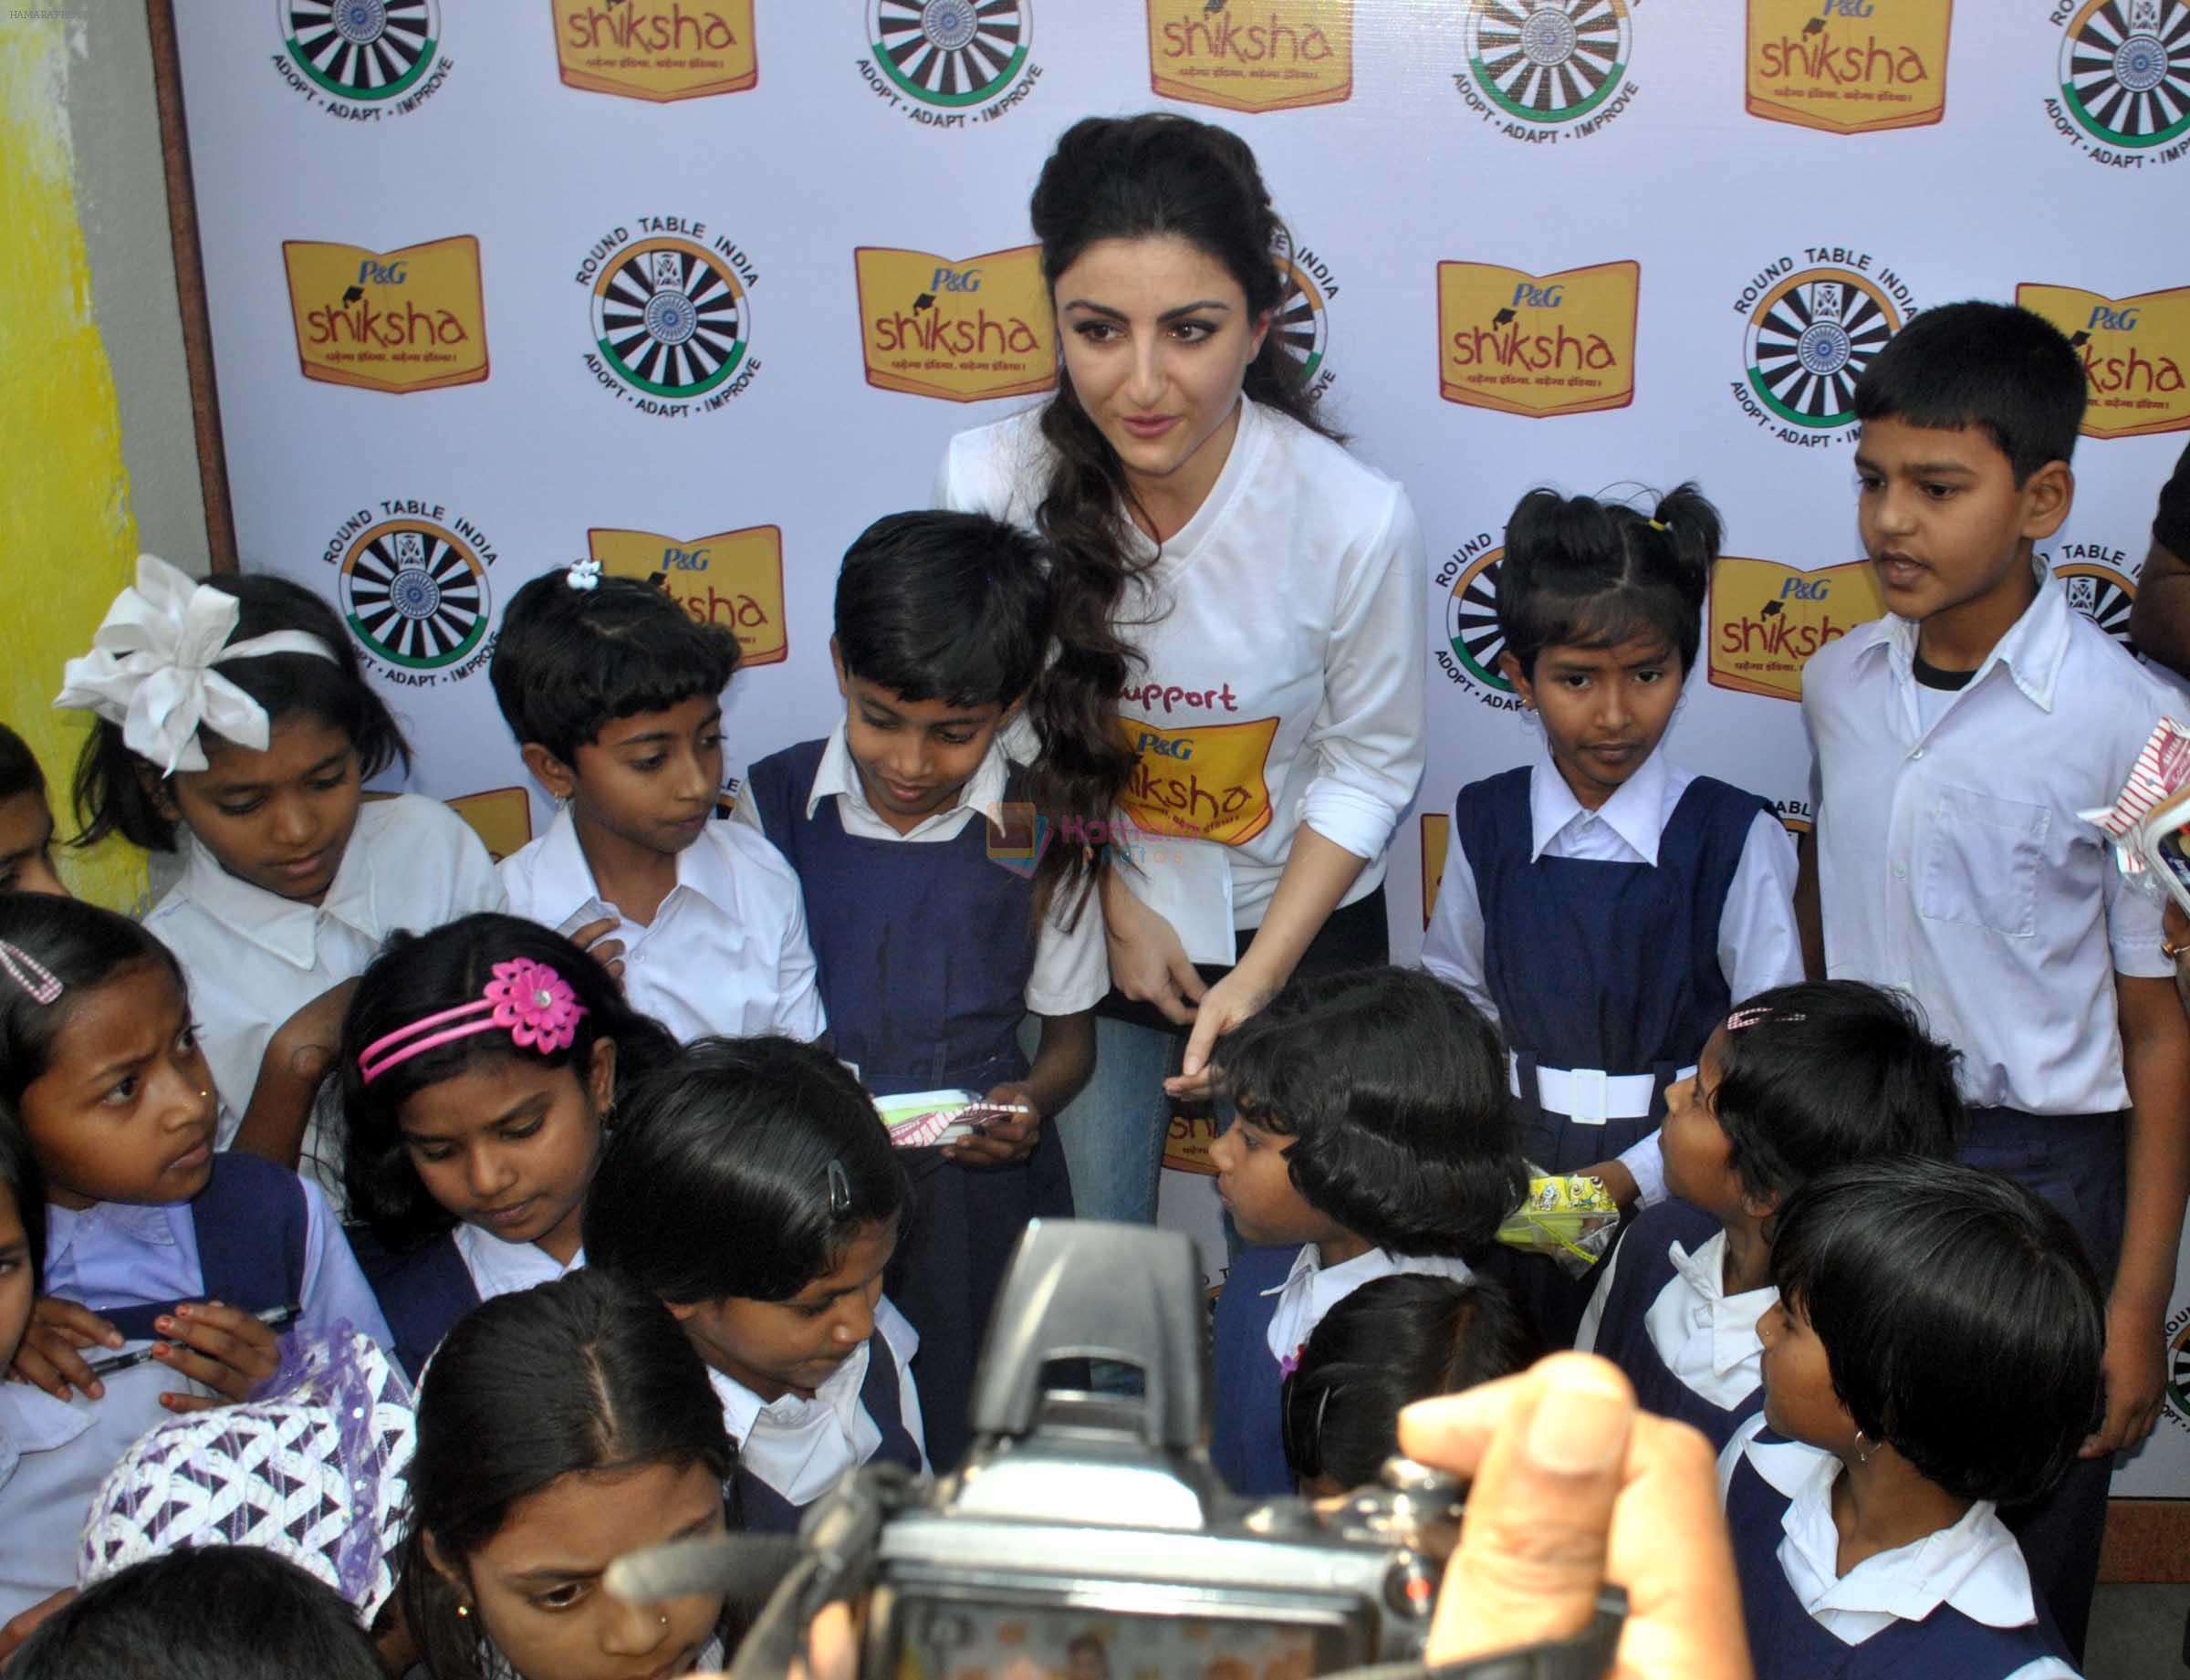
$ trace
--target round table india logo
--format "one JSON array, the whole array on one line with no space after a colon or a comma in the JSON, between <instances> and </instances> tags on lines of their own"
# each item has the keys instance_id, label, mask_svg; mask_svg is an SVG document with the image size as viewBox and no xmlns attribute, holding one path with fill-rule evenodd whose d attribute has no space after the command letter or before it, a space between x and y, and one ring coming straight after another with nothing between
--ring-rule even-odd
<instances>
[{"instance_id":1,"label":"round table india logo","mask_svg":"<svg viewBox=\"0 0 2190 1680\"><path fill-rule=\"evenodd\" d=\"M1472 0L1464 25L1465 53L1473 75L1484 95L1515 119L1538 124L1562 124L1589 115L1618 88L1632 50L1632 26L1626 0Z\"/></svg>"},{"instance_id":2,"label":"round table india logo","mask_svg":"<svg viewBox=\"0 0 2190 1680\"><path fill-rule=\"evenodd\" d=\"M1841 428L1853 422L1853 388L1864 369L1903 323L1893 303L1874 283L1850 269L1814 268L1782 278L1751 310L1746 345L1748 379L1757 397L1780 419L1805 428Z\"/></svg>"},{"instance_id":3,"label":"round table india logo","mask_svg":"<svg viewBox=\"0 0 2190 1680\"><path fill-rule=\"evenodd\" d=\"M440 36L439 0L277 0L277 16L286 45L297 67L327 92L341 99L369 102L389 99L405 92L430 68Z\"/></svg>"},{"instance_id":4,"label":"round table india logo","mask_svg":"<svg viewBox=\"0 0 2190 1680\"><path fill-rule=\"evenodd\" d=\"M2061 580L2070 606L2090 619L2127 651L2130 645L2129 620L2135 600L2135 587L2122 574L2109 567L2079 561L2055 567L2055 576Z\"/></svg>"},{"instance_id":5,"label":"round table india logo","mask_svg":"<svg viewBox=\"0 0 2190 1680\"><path fill-rule=\"evenodd\" d=\"M1326 300L1314 277L1295 261L1292 240L1281 230L1273 246L1284 286L1270 330L1278 335L1279 345L1298 367L1302 386L1312 385L1327 351L1328 320Z\"/></svg>"},{"instance_id":6,"label":"round table india logo","mask_svg":"<svg viewBox=\"0 0 2190 1680\"><path fill-rule=\"evenodd\" d=\"M2060 50L2059 75L2067 109L2080 125L2096 140L2127 150L2161 145L2190 131L2190 0L2087 0L2066 27Z\"/></svg>"},{"instance_id":7,"label":"round table india logo","mask_svg":"<svg viewBox=\"0 0 2190 1680\"><path fill-rule=\"evenodd\" d=\"M636 243L600 272L591 293L592 327L600 352L615 371L634 387L666 400L701 397L732 377L744 359L750 335L749 297L728 265L698 245L676 238L653 238Z\"/></svg>"},{"instance_id":8,"label":"round table india logo","mask_svg":"<svg viewBox=\"0 0 2190 1680\"><path fill-rule=\"evenodd\" d=\"M1453 582L1447 606L1446 631L1453 654L1468 674L1497 694L1511 694L1515 690L1497 665L1506 644L1497 619L1498 587L1503 557L1502 546L1485 552L1472 560Z\"/></svg>"},{"instance_id":9,"label":"round table india logo","mask_svg":"<svg viewBox=\"0 0 2190 1680\"><path fill-rule=\"evenodd\" d=\"M412 517L382 522L360 534L342 558L339 579L339 605L345 619L367 651L391 664L412 670L434 670L454 663L472 652L485 635L491 617L485 568L474 550L449 530L433 522Z\"/></svg>"},{"instance_id":10,"label":"round table india logo","mask_svg":"<svg viewBox=\"0 0 2190 1680\"><path fill-rule=\"evenodd\" d=\"M999 94L1017 77L1027 62L1031 35L1031 0L869 0L869 33L875 55L874 63L898 89L924 105L954 109L975 106Z\"/></svg>"},{"instance_id":11,"label":"round table india logo","mask_svg":"<svg viewBox=\"0 0 2190 1680\"><path fill-rule=\"evenodd\" d=\"M2168 1402L2185 1426L2190 1426L2190 1316L2186 1316L2170 1338L2166 1363L2166 1393Z\"/></svg>"}]
</instances>

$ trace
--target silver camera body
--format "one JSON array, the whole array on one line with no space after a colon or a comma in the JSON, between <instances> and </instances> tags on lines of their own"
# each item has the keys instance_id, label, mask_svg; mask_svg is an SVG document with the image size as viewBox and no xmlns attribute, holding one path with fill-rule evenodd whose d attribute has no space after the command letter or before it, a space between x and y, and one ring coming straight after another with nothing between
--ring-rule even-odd
<instances>
[{"instance_id":1,"label":"silver camera body","mask_svg":"<svg viewBox=\"0 0 2190 1680\"><path fill-rule=\"evenodd\" d=\"M895 1680L1139 1680L1176 1675L1196 1680L1289 1680L1381 1662L1420 1661L1440 1574L1457 1531L1459 1499L1451 1477L1395 1458L1381 1483L1324 1510L1297 1499L1249 1502L1226 1491L1204 1452L1208 1358L1198 1269L1190 1242L1179 1234L1089 1222L1051 1221L1030 1226L1005 1284L986 1340L972 1409L975 1444L964 1466L889 1516L880 1529L861 1674ZM1046 1384L1058 1362L1119 1361L1142 1371L1145 1394L1139 1401Z\"/></svg>"}]
</instances>

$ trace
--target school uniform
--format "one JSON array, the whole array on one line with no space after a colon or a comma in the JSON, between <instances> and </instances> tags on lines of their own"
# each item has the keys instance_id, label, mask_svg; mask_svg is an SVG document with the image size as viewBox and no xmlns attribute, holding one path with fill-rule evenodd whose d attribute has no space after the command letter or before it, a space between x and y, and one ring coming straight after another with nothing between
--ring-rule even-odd
<instances>
[{"instance_id":1,"label":"school uniform","mask_svg":"<svg viewBox=\"0 0 2190 1680\"><path fill-rule=\"evenodd\" d=\"M1467 1264L1455 1257L1401 1256L1378 1247L1334 1267L1322 1267L1316 1245L1245 1247L1236 1256L1216 1305L1214 1335L1214 1418L1209 1456L1234 1492L1247 1497L1291 1495L1295 1482L1284 1456L1280 1409L1282 1379L1295 1368L1314 1329L1332 1308L1370 1280L1398 1274L1427 1274L1467 1282L1474 1275Z\"/></svg>"},{"instance_id":2,"label":"school uniform","mask_svg":"<svg viewBox=\"0 0 2190 1680\"><path fill-rule=\"evenodd\" d=\"M1525 1151L1534 1165L1563 1174L1616 1156L1634 1174L1645 1206L1664 1197L1656 1134L1667 1086L1690 1074L1703 1045L1739 999L1803 977L1792 900L1797 864L1791 840L1761 798L1671 763L1661 746L1593 813L1580 805L1549 756L1463 788L1422 965L1460 990L1498 1024L1507 1045L1509 1088L1528 1116Z\"/></svg>"},{"instance_id":3,"label":"school uniform","mask_svg":"<svg viewBox=\"0 0 2190 1680\"><path fill-rule=\"evenodd\" d=\"M390 1254L365 1227L352 1227L348 1236L391 1329L392 1352L414 1383L448 1330L484 1301L558 1279L585 1264L582 1247L565 1267L533 1243L508 1243L469 1223L461 1223L399 1254Z\"/></svg>"},{"instance_id":4,"label":"school uniform","mask_svg":"<svg viewBox=\"0 0 2190 1680\"><path fill-rule=\"evenodd\" d=\"M1802 705L1816 758L1817 859L1828 973L1906 990L1923 1005L1933 1033L1958 1048L1962 1091L1972 1111L1963 1160L2015 1177L2050 1201L2077 1229L2103 1285L2113 1278L2124 1222L2124 1082L2114 976L2168 977L2158 903L2122 882L2107 837L2078 813L2112 805L2169 698L2167 691L2069 601L2059 581L2037 566L2037 597L1969 677L1916 670L1917 623L1891 615L1826 645L1806 667ZM2072 1651L2080 1649L2095 1572L2112 1458L2082 1460L2035 1511L2010 1512L2036 1580Z\"/></svg>"},{"instance_id":5,"label":"school uniform","mask_svg":"<svg viewBox=\"0 0 2190 1680\"><path fill-rule=\"evenodd\" d=\"M1761 1342L1756 1327L1778 1297L1770 1286L1728 1294L1723 1287L1726 1234L1711 1217L1676 1196L1644 1211L1629 1226L1605 1265L1574 1345L1613 1361L1628 1375L1643 1409L1693 1424L1719 1448L1762 1406Z\"/></svg>"},{"instance_id":6,"label":"school uniform","mask_svg":"<svg viewBox=\"0 0 2190 1680\"><path fill-rule=\"evenodd\" d=\"M832 1489L846 1472L878 1456L920 1474L927 1469L920 1397L911 1368L921 1338L885 1296L876 1307L873 1332L822 1383L810 1399L787 1393L767 1403L731 1377L711 1368L709 1373L739 1456L735 1482L744 1526L748 1531L794 1533L805 1509Z\"/></svg>"},{"instance_id":7,"label":"school uniform","mask_svg":"<svg viewBox=\"0 0 2190 1680\"><path fill-rule=\"evenodd\" d=\"M876 1095L957 1088L981 1094L1029 1070L1017 1033L1026 1015L1077 1015L1099 1003L1110 983L1099 908L1091 903L1071 927L1064 906L1034 925L1032 861L1023 856L993 857L1006 804L1024 801L1024 776L996 740L955 804L901 836L871 808L840 725L831 736L775 754L753 766L738 815L774 841L799 878L835 1048ZM968 1407L980 1344L1009 1256L1030 1217L1071 1217L1074 1202L1062 1147L1048 1128L1027 1160L1006 1167L961 1167L932 1149L905 1152L915 1198L885 1287L921 1335L920 1378L931 1453L938 1466L954 1466L969 1443Z\"/></svg>"},{"instance_id":8,"label":"school uniform","mask_svg":"<svg viewBox=\"0 0 2190 1680\"><path fill-rule=\"evenodd\" d=\"M663 1022L681 1042L709 1035L752 1036L778 1032L808 1042L821 1037L827 1027L797 880L776 848L746 825L710 820L694 842L677 854L677 882L647 925L635 923L600 896L567 808L543 834L498 866L511 912L568 933L594 920L614 919L613 937L623 944L623 988L633 1008Z\"/></svg>"},{"instance_id":9,"label":"school uniform","mask_svg":"<svg viewBox=\"0 0 2190 1680\"><path fill-rule=\"evenodd\" d=\"M188 981L193 1016L224 1109L217 1143L227 1147L256 1089L266 1050L276 1031L313 998L363 971L392 932L427 931L468 913L503 909L503 896L485 847L467 824L437 801L406 794L364 803L332 882L318 905L288 900L230 875L194 836L184 834L182 876L145 917L143 924L174 954ZM346 1205L339 1147L324 1137L316 1117L306 1128L300 1163L339 1211Z\"/></svg>"},{"instance_id":10,"label":"school uniform","mask_svg":"<svg viewBox=\"0 0 2190 1680\"><path fill-rule=\"evenodd\" d=\"M2056 1631L2042 1614L2021 1551L1988 1501L1977 1501L1954 1526L1864 1560L1841 1575L1830 1493L1843 1466L1834 1455L1770 1435L1759 1415L1749 1420L1721 1455L1720 1477L1757 1680L2078 1680Z\"/></svg>"},{"instance_id":11,"label":"school uniform","mask_svg":"<svg viewBox=\"0 0 2190 1680\"><path fill-rule=\"evenodd\" d=\"M295 1303L303 1309L287 1335L327 1338L344 1325L386 1344L390 1332L318 1188L294 1173L253 1155L216 1153L208 1186L190 1202L153 1205L101 1203L79 1211L49 1203L42 1288L49 1295L78 1302L113 1322L133 1352L155 1339L154 1320L182 1302L214 1299L250 1312ZM158 1403L161 1393L214 1393L162 1364L149 1362L105 1379L102 1399L60 1402L20 1385L0 1383L0 1621L75 1581L75 1544L90 1497L136 1438L173 1415Z\"/></svg>"}]
</instances>

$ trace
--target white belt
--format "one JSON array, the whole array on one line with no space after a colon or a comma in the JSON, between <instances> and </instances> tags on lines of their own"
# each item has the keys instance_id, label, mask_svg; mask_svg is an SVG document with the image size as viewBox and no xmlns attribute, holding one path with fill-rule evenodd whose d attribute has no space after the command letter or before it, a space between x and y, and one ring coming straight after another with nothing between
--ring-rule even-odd
<instances>
[{"instance_id":1,"label":"white belt","mask_svg":"<svg viewBox=\"0 0 2190 1680\"><path fill-rule=\"evenodd\" d=\"M1577 1124L1601 1125L1611 1120L1648 1119L1657 1090L1653 1074L1612 1075L1601 1070L1560 1070L1539 1065L1536 1070L1537 1100L1544 1111L1563 1115ZM1508 1052L1509 1089L1515 1096L1525 1096L1517 1057ZM1695 1073L1693 1066L1675 1074L1674 1083Z\"/></svg>"}]
</instances>

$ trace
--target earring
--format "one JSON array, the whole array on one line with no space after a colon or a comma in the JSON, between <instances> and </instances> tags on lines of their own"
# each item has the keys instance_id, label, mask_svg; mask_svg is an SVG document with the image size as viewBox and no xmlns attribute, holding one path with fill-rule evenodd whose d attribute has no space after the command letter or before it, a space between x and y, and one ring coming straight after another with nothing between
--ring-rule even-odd
<instances>
[{"instance_id":1,"label":"earring","mask_svg":"<svg viewBox=\"0 0 2190 1680\"><path fill-rule=\"evenodd\" d=\"M467 1618L470 1614L470 1606L466 1603L460 1602L456 1608L456 1613L459 1618Z\"/></svg>"},{"instance_id":2,"label":"earring","mask_svg":"<svg viewBox=\"0 0 2190 1680\"><path fill-rule=\"evenodd\" d=\"M1872 1453L1875 1448L1875 1444L1866 1444L1866 1435L1860 1428L1856 1433L1854 1445L1858 1464L1866 1464Z\"/></svg>"}]
</instances>

